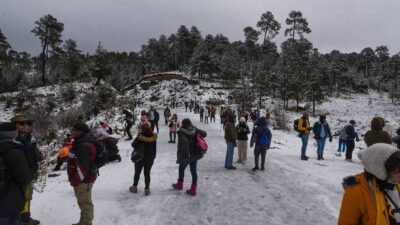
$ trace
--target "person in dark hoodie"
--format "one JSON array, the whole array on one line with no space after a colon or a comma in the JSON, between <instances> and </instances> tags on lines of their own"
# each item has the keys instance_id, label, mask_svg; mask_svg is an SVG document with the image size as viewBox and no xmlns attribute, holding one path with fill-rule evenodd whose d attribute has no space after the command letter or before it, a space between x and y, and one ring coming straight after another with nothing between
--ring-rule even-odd
<instances>
[{"instance_id":1,"label":"person in dark hoodie","mask_svg":"<svg viewBox=\"0 0 400 225\"><path fill-rule=\"evenodd\" d=\"M150 180L151 182L150 174L156 155L156 151L157 145L156 141L158 137L157 134L154 133L149 124L143 124L141 127L141 132L134 140L131 145L136 153L132 159L135 163L135 168L134 181L133 185L129 189L131 193L137 193L138 191L137 187L142 169L144 168L145 184L144 194L147 196L150 195Z\"/></svg>"},{"instance_id":2,"label":"person in dark hoodie","mask_svg":"<svg viewBox=\"0 0 400 225\"><path fill-rule=\"evenodd\" d=\"M23 187L29 184L33 178L33 173L24 155L20 149L22 146L17 143L14 139L19 135L15 125L11 123L0 123L0 176L1 180L0 185L0 225L18 225L22 224L20 214L23 209L25 201L25 196L23 192Z\"/></svg>"},{"instance_id":3,"label":"person in dark hoodie","mask_svg":"<svg viewBox=\"0 0 400 225\"><path fill-rule=\"evenodd\" d=\"M94 218L94 206L92 200L92 189L98 174L91 171L95 162L96 154L96 142L98 141L94 136L90 134L90 129L85 123L76 123L71 130L71 138L74 139L72 148L70 152L70 158L67 165L67 172L69 181L74 190L78 205L81 211L79 223L75 225L79 225L83 224L87 225L91 225Z\"/></svg>"},{"instance_id":4,"label":"person in dark hoodie","mask_svg":"<svg viewBox=\"0 0 400 225\"><path fill-rule=\"evenodd\" d=\"M195 196L197 191L197 161L203 157L203 154L196 151L196 139L198 134L204 137L208 136L206 132L197 128L193 126L190 120L186 118L182 120L182 125L178 131L177 161L179 165L179 177L176 183L172 184L172 187L177 190L183 190L184 174L185 170L188 165L190 166L190 170L192 177L192 181L191 188L185 192L190 195Z\"/></svg>"},{"instance_id":5,"label":"person in dark hoodie","mask_svg":"<svg viewBox=\"0 0 400 225\"><path fill-rule=\"evenodd\" d=\"M225 140L227 144L227 150L225 160L225 168L228 169L237 169L233 165L234 148L237 146L236 138L237 140L237 134L235 126L235 115L231 114L230 114L228 115L227 116L227 120L224 125L225 134L224 135Z\"/></svg>"},{"instance_id":6,"label":"person in dark hoodie","mask_svg":"<svg viewBox=\"0 0 400 225\"><path fill-rule=\"evenodd\" d=\"M125 115L126 127L125 129L128 136L128 139L125 140L133 140L133 137L130 131L130 130L134 124L134 115L129 111L125 109L121 112Z\"/></svg>"},{"instance_id":7,"label":"person in dark hoodie","mask_svg":"<svg viewBox=\"0 0 400 225\"><path fill-rule=\"evenodd\" d=\"M385 127L385 122L383 118L381 117L374 117L371 122L371 130L367 131L367 132L364 137L364 140L367 146L368 147L374 144L379 143L384 143L391 144L392 142L391 136L387 132L383 130L384 125Z\"/></svg>"},{"instance_id":8,"label":"person in dark hoodie","mask_svg":"<svg viewBox=\"0 0 400 225\"><path fill-rule=\"evenodd\" d=\"M27 116L20 114L22 115L17 115L12 118L11 121L17 128L18 132L18 136L16 139L22 146L21 150L24 154L31 170L34 174L33 178L36 179L36 174L39 168L39 163L42 159L42 156L39 150L38 150L36 141L34 141L30 131L30 127L28 124L29 120ZM21 214L21 219L24 224L35 225L40 224L40 221L32 218L30 208L33 195L33 179L30 183L23 188L25 195L25 204L23 210Z\"/></svg>"},{"instance_id":9,"label":"person in dark hoodie","mask_svg":"<svg viewBox=\"0 0 400 225\"><path fill-rule=\"evenodd\" d=\"M346 145L346 161L352 162L352 154L354 150L355 146L355 144L354 140L359 141L359 139L358 135L355 131L355 127L356 123L354 120L350 120L349 122L350 124L346 126L346 127L345 131L347 135Z\"/></svg>"},{"instance_id":10,"label":"person in dark hoodie","mask_svg":"<svg viewBox=\"0 0 400 225\"><path fill-rule=\"evenodd\" d=\"M260 117L255 124L256 126L253 130L250 145L251 148L255 145L254 151L255 159L255 166L252 170L254 171L260 169L259 164L259 158L261 154L261 170L265 170L265 160L266 152L270 147L272 136L271 132L267 126L267 122L265 117Z\"/></svg>"},{"instance_id":11,"label":"person in dark hoodie","mask_svg":"<svg viewBox=\"0 0 400 225\"><path fill-rule=\"evenodd\" d=\"M332 137L329 125L326 121L326 117L325 115L321 115L318 122L316 122L313 126L313 130L317 144L317 152L318 160L324 160L323 155L324 148L325 146L326 138L329 137L329 142L332 142Z\"/></svg>"}]
</instances>

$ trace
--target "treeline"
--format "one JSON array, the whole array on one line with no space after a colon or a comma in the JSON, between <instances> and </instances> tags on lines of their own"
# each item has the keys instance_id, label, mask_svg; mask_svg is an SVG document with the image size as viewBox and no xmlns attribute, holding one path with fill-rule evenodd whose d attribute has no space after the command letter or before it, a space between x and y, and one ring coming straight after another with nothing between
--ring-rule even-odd
<instances>
[{"instance_id":1,"label":"treeline","mask_svg":"<svg viewBox=\"0 0 400 225\"><path fill-rule=\"evenodd\" d=\"M220 80L228 87L235 87L232 96L238 101L246 101L257 98L261 107L263 96L273 96L283 100L286 109L290 100L317 102L323 100L326 95L347 92L365 92L372 90L389 92L394 104L400 98L398 79L400 70L400 53L391 56L387 47L383 45L375 48L367 47L358 53L341 53L338 49L326 54L321 54L306 37L311 31L307 21L300 11L291 11L283 26L276 20L271 12L264 13L254 27L248 26L243 29L244 41L231 41L222 34L203 36L195 26L188 28L182 25L175 34L165 35L150 39L144 44L139 52L109 52L99 43L95 54L82 54L74 40L62 40L64 25L51 15L46 15L35 22L32 32L41 41L42 53L38 56L31 56L24 52L13 51L0 29L0 92L13 90L18 87L65 83L73 81L91 79L104 80L121 90L125 85L133 82L146 74L170 71L182 71L199 79ZM287 39L280 45L280 51L274 39L281 31Z\"/></svg>"}]
</instances>

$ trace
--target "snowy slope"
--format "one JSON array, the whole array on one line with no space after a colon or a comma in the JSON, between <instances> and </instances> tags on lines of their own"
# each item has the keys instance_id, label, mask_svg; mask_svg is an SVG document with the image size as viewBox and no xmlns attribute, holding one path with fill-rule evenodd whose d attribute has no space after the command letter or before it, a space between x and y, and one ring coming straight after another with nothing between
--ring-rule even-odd
<instances>
[{"instance_id":1,"label":"snowy slope","mask_svg":"<svg viewBox=\"0 0 400 225\"><path fill-rule=\"evenodd\" d=\"M212 224L216 225L267 224L320 225L337 224L337 218L343 191L341 187L341 178L362 171L362 166L358 163L348 163L342 158L337 158L333 155L338 142L327 143L325 161L316 161L315 143L312 139L309 144L308 155L312 157L307 161L299 160L301 140L293 134L274 130L272 149L268 151L266 171L251 172L254 157L251 149L248 154L248 165L238 165L238 170L232 171L224 169L224 160L226 146L219 122L206 125L199 123L198 115L186 113L179 109L178 118L188 117L197 125L208 132L209 152L198 164L199 181L198 188L198 195L194 197L188 196L182 191L173 190L170 185L177 180L178 168L176 162L176 144L167 144L168 130L166 125L161 125L157 156L152 172L151 195L147 197L143 196L144 180L141 176L138 194L129 193L128 188L132 183L134 168L129 159L131 148L129 142L120 142L119 147L124 160L120 163L111 163L101 169L101 174L94 186L93 197L95 208L95 225L123 224L148 225L155 224ZM60 176L48 179L47 186L43 193L34 193L32 204L32 216L40 219L43 225L61 224L71 224L79 220L79 212L72 188L69 184L64 170ZM185 188L190 186L190 174L188 169L186 173ZM235 151L235 161L238 156Z\"/></svg>"}]
</instances>

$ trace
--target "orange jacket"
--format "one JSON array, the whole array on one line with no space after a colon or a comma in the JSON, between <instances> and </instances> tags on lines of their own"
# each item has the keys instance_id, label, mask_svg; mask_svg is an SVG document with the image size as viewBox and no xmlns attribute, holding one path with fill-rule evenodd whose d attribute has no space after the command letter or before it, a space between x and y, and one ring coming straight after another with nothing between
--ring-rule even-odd
<instances>
[{"instance_id":1,"label":"orange jacket","mask_svg":"<svg viewBox=\"0 0 400 225\"><path fill-rule=\"evenodd\" d=\"M66 146L62 148L59 152L59 157L63 158L68 157L69 154L72 147L72 145L70 146Z\"/></svg>"},{"instance_id":2,"label":"orange jacket","mask_svg":"<svg viewBox=\"0 0 400 225\"><path fill-rule=\"evenodd\" d=\"M365 172L355 176L358 183L353 186L346 188L343 198L338 221L338 225L390 225L389 222L385 199L384 194L380 191L375 178L369 181L367 180ZM400 190L400 186L398 184L397 189ZM377 214L378 210L381 213Z\"/></svg>"}]
</instances>

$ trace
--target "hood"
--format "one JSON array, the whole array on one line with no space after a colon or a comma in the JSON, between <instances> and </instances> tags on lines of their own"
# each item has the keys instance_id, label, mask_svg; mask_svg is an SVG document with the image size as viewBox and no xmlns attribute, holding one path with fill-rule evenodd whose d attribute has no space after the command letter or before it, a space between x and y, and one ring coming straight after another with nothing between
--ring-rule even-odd
<instances>
[{"instance_id":1,"label":"hood","mask_svg":"<svg viewBox=\"0 0 400 225\"><path fill-rule=\"evenodd\" d=\"M154 133L155 134L150 135L142 134L138 136L138 139L143 142L148 143L152 143L156 141L158 137L158 135Z\"/></svg>"},{"instance_id":2,"label":"hood","mask_svg":"<svg viewBox=\"0 0 400 225\"><path fill-rule=\"evenodd\" d=\"M186 127L188 128L181 127L178 131L178 132L191 136L195 136L196 129L194 128L196 127Z\"/></svg>"},{"instance_id":3,"label":"hood","mask_svg":"<svg viewBox=\"0 0 400 225\"><path fill-rule=\"evenodd\" d=\"M265 117L261 117L257 120L256 125L259 126L266 126L267 125L266 118Z\"/></svg>"},{"instance_id":4,"label":"hood","mask_svg":"<svg viewBox=\"0 0 400 225\"><path fill-rule=\"evenodd\" d=\"M0 153L2 153L11 149L21 148L23 146L17 142L16 142L9 140L0 140Z\"/></svg>"},{"instance_id":5,"label":"hood","mask_svg":"<svg viewBox=\"0 0 400 225\"><path fill-rule=\"evenodd\" d=\"M390 144L379 143L371 146L364 151L359 151L358 156L361 160L362 164L363 164L366 171L372 174L381 180L386 180L388 176L385 166L386 162L390 156L394 153L398 151L398 149Z\"/></svg>"},{"instance_id":6,"label":"hood","mask_svg":"<svg viewBox=\"0 0 400 225\"><path fill-rule=\"evenodd\" d=\"M385 123L383 118L381 117L374 117L371 122L371 130L375 131L379 131L383 130L384 125Z\"/></svg>"}]
</instances>

